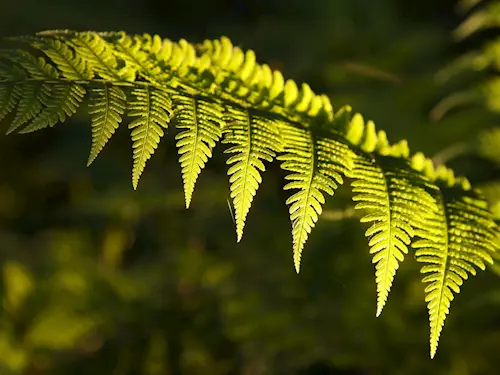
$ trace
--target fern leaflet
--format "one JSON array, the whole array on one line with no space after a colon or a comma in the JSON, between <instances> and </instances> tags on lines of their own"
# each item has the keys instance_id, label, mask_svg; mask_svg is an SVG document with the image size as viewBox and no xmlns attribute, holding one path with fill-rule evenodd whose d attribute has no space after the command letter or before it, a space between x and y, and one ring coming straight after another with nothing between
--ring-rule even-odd
<instances>
[{"instance_id":1,"label":"fern leaflet","mask_svg":"<svg viewBox=\"0 0 500 375\"><path fill-rule=\"evenodd\" d=\"M192 96L187 96L175 95L173 98L174 112L177 128L182 129L186 129L176 135L178 151L180 156L179 161L181 165L184 185L186 208L189 208L196 181L198 177L208 160L212 155L212 150L220 139L222 132L223 116L216 104L209 101Z\"/></svg>"},{"instance_id":2,"label":"fern leaflet","mask_svg":"<svg viewBox=\"0 0 500 375\"><path fill-rule=\"evenodd\" d=\"M137 88L132 91L134 98L129 105L129 115L136 118L127 126L132 130L131 135L133 143L133 159L132 182L135 190L138 184L139 179L144 170L147 161L156 150L161 138L164 134L163 129L167 129L170 120L171 106L170 99L164 91L153 89L147 86L143 88Z\"/></svg>"},{"instance_id":3,"label":"fern leaflet","mask_svg":"<svg viewBox=\"0 0 500 375\"><path fill-rule=\"evenodd\" d=\"M310 130L299 129L289 126L284 126L282 131L285 142L286 153L278 158L282 161L281 168L291 173L284 178L291 181L284 186L284 190L293 189L299 190L287 199L286 204L290 206L289 210L292 226L294 264L297 274L300 270L300 264L302 251L308 236L322 212L322 204L326 203L322 192L332 195L337 187L343 183L342 174L346 173L352 166L351 153L347 146L337 141L332 133L331 138L321 137L316 138Z\"/></svg>"},{"instance_id":4,"label":"fern leaflet","mask_svg":"<svg viewBox=\"0 0 500 375\"><path fill-rule=\"evenodd\" d=\"M104 85L102 88L92 88L90 91L90 97L89 112L92 122L92 140L91 149L87 165L88 166L92 163L104 147L119 126L122 121L122 115L124 114L126 105L126 95L120 87Z\"/></svg>"},{"instance_id":5,"label":"fern leaflet","mask_svg":"<svg viewBox=\"0 0 500 375\"><path fill-rule=\"evenodd\" d=\"M228 171L230 186L230 193L235 211L237 242L241 240L243 233L244 225L254 197L262 180L260 173L265 171L264 161L271 162L282 146L281 138L276 125L269 119L255 115L250 111L242 111L230 107L225 117L226 125L223 130L223 143L233 145L223 152L235 154L227 159L227 164L231 166Z\"/></svg>"}]
</instances>

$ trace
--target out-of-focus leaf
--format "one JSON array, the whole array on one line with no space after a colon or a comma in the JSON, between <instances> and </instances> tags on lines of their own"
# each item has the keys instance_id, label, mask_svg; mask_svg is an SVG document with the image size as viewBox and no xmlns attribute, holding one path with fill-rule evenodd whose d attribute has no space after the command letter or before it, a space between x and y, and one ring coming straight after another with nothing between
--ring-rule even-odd
<instances>
[{"instance_id":1,"label":"out-of-focus leaf","mask_svg":"<svg viewBox=\"0 0 500 375\"><path fill-rule=\"evenodd\" d=\"M14 312L18 310L22 305L27 296L33 291L33 277L27 268L21 263L13 261L6 261L3 266L3 281L5 290L4 295L4 307L7 311Z\"/></svg>"},{"instance_id":2,"label":"out-of-focus leaf","mask_svg":"<svg viewBox=\"0 0 500 375\"><path fill-rule=\"evenodd\" d=\"M31 347L58 350L68 350L78 347L80 340L99 327L99 322L97 318L86 314L80 314L55 306L49 308L37 315L36 319L26 336L26 341Z\"/></svg>"}]
</instances>

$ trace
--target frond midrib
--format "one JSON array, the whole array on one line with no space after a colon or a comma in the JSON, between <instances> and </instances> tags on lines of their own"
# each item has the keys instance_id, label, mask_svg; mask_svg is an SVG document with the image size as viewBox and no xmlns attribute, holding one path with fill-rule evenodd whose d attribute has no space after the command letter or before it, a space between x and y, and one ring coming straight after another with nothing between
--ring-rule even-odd
<instances>
[{"instance_id":1,"label":"frond midrib","mask_svg":"<svg viewBox=\"0 0 500 375\"><path fill-rule=\"evenodd\" d=\"M149 131L150 133L151 127L151 93L148 87L146 87L147 92L146 111L145 110L146 115L144 116L145 120L144 120L146 125L145 127L144 138L141 147L140 157L136 160L138 160L138 166L139 164L144 162L144 157L145 151L148 145ZM135 181L135 188L137 188L137 181Z\"/></svg>"},{"instance_id":2,"label":"frond midrib","mask_svg":"<svg viewBox=\"0 0 500 375\"><path fill-rule=\"evenodd\" d=\"M450 223L446 205L442 191L439 188L438 193L440 202L439 206L444 217L445 228L444 243L443 249L444 249L443 259L444 259L440 268L441 271L439 287L439 297L436 314L436 319L434 329L431 329L431 358L433 358L437 350L438 342L442 329L440 319L442 307L443 299L445 296L444 290L446 286L446 279L448 270L449 254L450 251L449 246L449 230L448 230Z\"/></svg>"},{"instance_id":3,"label":"frond midrib","mask_svg":"<svg viewBox=\"0 0 500 375\"><path fill-rule=\"evenodd\" d=\"M193 119L195 130L195 136L194 140L192 144L191 158L189 172L188 177L189 181L189 185L194 185L194 168L196 161L197 156L196 151L198 143L199 135L200 128L198 118L198 104L195 97L191 97L193 105ZM188 187L188 189L192 189L192 187ZM190 202L186 202L187 206Z\"/></svg>"},{"instance_id":4,"label":"frond midrib","mask_svg":"<svg viewBox=\"0 0 500 375\"><path fill-rule=\"evenodd\" d=\"M387 180L387 176L377 156L378 155L372 155L377 165L380 169L383 179L386 194L385 196L386 210L388 217L387 225L388 227L387 255L384 260L385 264L384 266L383 281L384 286L388 285L387 283L389 272L390 257L393 256L392 251L392 223L393 213L391 201L391 194L389 190L389 185ZM378 295L384 299L377 302L377 310L376 317L380 316L387 299L386 294L384 290L384 296ZM382 293L382 290L379 292ZM391 282L392 285L392 279Z\"/></svg>"},{"instance_id":5,"label":"frond midrib","mask_svg":"<svg viewBox=\"0 0 500 375\"><path fill-rule=\"evenodd\" d=\"M301 255L301 251L304 245L304 240L303 238L305 234L307 240L307 232L304 228L305 223L307 218L307 211L309 207L309 201L311 197L310 193L312 188L317 161L316 160L317 157L314 146L316 143L313 135L311 131L307 131L309 138L310 142L308 142L309 151L311 156L310 159L310 166L309 170L310 172L306 192L306 199L303 206L301 210L302 212L301 216L300 223L297 227L300 228L298 238L296 244L296 250L294 256L294 261L295 269L298 274L300 269Z\"/></svg>"},{"instance_id":6,"label":"frond midrib","mask_svg":"<svg viewBox=\"0 0 500 375\"><path fill-rule=\"evenodd\" d=\"M253 144L252 139L252 131L253 131L251 123L251 113L247 110L246 122L247 131L248 137L247 146L245 152L245 159L244 166L245 174L244 172L243 182L241 190L243 195L240 201L240 206L239 215L244 214L246 210L245 208L246 202L246 198L247 180L250 176L250 173L248 172L250 165L250 157ZM243 223L240 221L245 219L244 218L239 217L241 218L237 218L238 233L237 234L237 242L241 241L243 229Z\"/></svg>"}]
</instances>

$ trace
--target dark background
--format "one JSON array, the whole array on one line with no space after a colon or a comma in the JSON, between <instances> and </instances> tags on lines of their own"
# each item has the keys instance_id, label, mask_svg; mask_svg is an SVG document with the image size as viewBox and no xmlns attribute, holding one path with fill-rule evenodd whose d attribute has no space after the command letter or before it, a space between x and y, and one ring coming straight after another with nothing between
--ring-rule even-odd
<instances>
[{"instance_id":1,"label":"dark background","mask_svg":"<svg viewBox=\"0 0 500 375\"><path fill-rule=\"evenodd\" d=\"M166 136L148 165L136 192L131 187L131 144L126 126L122 126L92 167L85 167L90 145L90 125L84 110L69 122L36 134L0 136L0 251L2 312L0 316L0 375L62 375L299 374L304 375L357 374L497 374L500 339L500 291L498 275L490 271L468 280L452 305L435 360L429 360L428 317L418 265L411 252L400 268L382 316L375 319L376 287L363 224L348 215L352 206L347 188L341 188L325 207L325 213L307 242L300 275L296 275L292 263L290 226L278 164L269 167L249 215L243 240L237 244L227 200L229 194L224 156L218 151L199 179L190 210L185 211L180 170L173 138ZM453 58L480 44L489 34L459 44L452 39L452 31L462 20L454 1L362 0L135 1L129 0L0 0L0 36L27 34L46 29L123 30L132 33L156 33L172 39L185 38L192 43L225 35L242 48L255 50L259 59L299 82L308 82L315 91L327 93L336 107L348 103L387 132L391 141L407 138L411 148L433 156L475 137L479 130L496 122L496 116L478 105L455 111L437 122L429 115L437 102L460 83L440 84L435 74ZM490 172L474 165L454 163L460 173L475 171L473 181Z\"/></svg>"}]
</instances>

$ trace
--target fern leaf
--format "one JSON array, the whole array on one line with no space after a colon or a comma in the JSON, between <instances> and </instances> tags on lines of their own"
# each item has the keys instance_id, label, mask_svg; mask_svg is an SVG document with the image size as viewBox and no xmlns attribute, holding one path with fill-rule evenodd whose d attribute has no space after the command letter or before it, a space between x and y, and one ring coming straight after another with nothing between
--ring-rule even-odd
<instances>
[{"instance_id":1,"label":"fern leaf","mask_svg":"<svg viewBox=\"0 0 500 375\"><path fill-rule=\"evenodd\" d=\"M38 115L51 96L51 87L43 81L53 80L58 78L58 74L54 67L46 62L43 58L37 58L24 51L19 51L10 57L11 61L20 65L35 80L22 82L19 87L20 98L15 116L6 134L11 133Z\"/></svg>"},{"instance_id":2,"label":"fern leaf","mask_svg":"<svg viewBox=\"0 0 500 375\"><path fill-rule=\"evenodd\" d=\"M111 46L101 36L96 33L89 32L87 33L78 33L68 38L68 42L72 44L77 55L81 57L92 71L97 74L105 80L116 81L135 81L136 71L129 65L121 67L118 65L118 61Z\"/></svg>"},{"instance_id":3,"label":"fern leaf","mask_svg":"<svg viewBox=\"0 0 500 375\"><path fill-rule=\"evenodd\" d=\"M370 254L374 254L372 262L376 264L377 304L376 317L380 316L387 300L396 272L408 251L408 247L414 234L414 229L421 227L421 222L425 212L434 206L434 199L425 191L426 183L422 174L409 168L405 158L397 158L389 156L373 156L367 157L360 156L356 160L355 166L351 174L354 179L352 183L353 199L356 203L355 209L369 210L367 214L362 218L360 222L373 223L365 234L369 238Z\"/></svg>"},{"instance_id":4,"label":"fern leaf","mask_svg":"<svg viewBox=\"0 0 500 375\"><path fill-rule=\"evenodd\" d=\"M285 142L286 153L277 158L282 161L281 168L286 171L292 172L284 178L291 181L284 186L284 190L293 189L299 190L287 199L286 204L290 206L289 210L292 226L294 264L297 274L300 270L301 254L308 236L322 212L322 205L326 201L322 192L333 195L336 188L343 183L342 174L346 173L352 166L352 156L348 147L335 139L334 134L329 134L329 137L315 137L311 130L300 129L289 126L284 126L282 131Z\"/></svg>"},{"instance_id":5,"label":"fern leaf","mask_svg":"<svg viewBox=\"0 0 500 375\"><path fill-rule=\"evenodd\" d=\"M36 116L30 124L20 131L20 133L27 133L42 129L48 126L53 126L59 122L63 122L75 113L78 107L81 103L86 92L81 86L71 84L53 85L50 94L50 98L46 101L45 106L41 112Z\"/></svg>"},{"instance_id":6,"label":"fern leaf","mask_svg":"<svg viewBox=\"0 0 500 375\"><path fill-rule=\"evenodd\" d=\"M163 129L167 129L170 120L171 106L170 99L164 91L146 86L143 88L137 88L132 91L134 98L129 105L129 115L137 118L130 123L128 128L132 130L131 135L133 143L133 161L132 182L135 190L138 184L139 179L144 170L147 161L156 150L161 138L164 134Z\"/></svg>"},{"instance_id":7,"label":"fern leaf","mask_svg":"<svg viewBox=\"0 0 500 375\"><path fill-rule=\"evenodd\" d=\"M246 111L230 108L226 120L227 125L223 130L224 139L222 143L233 145L224 152L236 154L227 159L227 164L231 166L228 171L230 186L230 197L232 198L235 211L237 242L241 240L247 215L250 209L253 199L262 180L260 173L265 171L264 161L271 162L283 145L276 125L272 120L255 115L250 111Z\"/></svg>"},{"instance_id":8,"label":"fern leaf","mask_svg":"<svg viewBox=\"0 0 500 375\"><path fill-rule=\"evenodd\" d=\"M7 131L7 135L13 132L40 113L50 94L50 88L46 85L38 83L23 83L20 87L21 95L14 120L12 121L8 130Z\"/></svg>"},{"instance_id":9,"label":"fern leaf","mask_svg":"<svg viewBox=\"0 0 500 375\"><path fill-rule=\"evenodd\" d=\"M457 187L440 187L440 193L436 198L439 204L436 212L427 219L427 230L417 233L422 238L414 243L413 247L417 249L416 253L417 261L425 264L420 271L427 275L421 280L429 285L425 288L426 296L425 300L428 304L430 327L430 353L431 359L435 356L441 332L452 301L454 297L453 293L460 293L460 287L469 275L476 275L475 267L484 270L487 263L493 264L492 254L495 250L494 233L493 229L495 225L487 208L486 202L472 192L465 192Z\"/></svg>"},{"instance_id":10,"label":"fern leaf","mask_svg":"<svg viewBox=\"0 0 500 375\"><path fill-rule=\"evenodd\" d=\"M91 149L87 165L88 166L93 162L115 132L122 120L122 115L124 114L126 105L126 95L120 87L106 85L101 88L97 88L91 89L90 94L89 114L91 115L92 127L92 142Z\"/></svg>"},{"instance_id":11,"label":"fern leaf","mask_svg":"<svg viewBox=\"0 0 500 375\"><path fill-rule=\"evenodd\" d=\"M222 132L223 116L219 109L217 104L206 99L202 99L192 96L174 95L173 100L174 112L177 128L184 129L176 137L179 156L179 160L182 170L182 175L184 186L186 208L189 208L197 179L208 160L212 155L212 150L220 139Z\"/></svg>"},{"instance_id":12,"label":"fern leaf","mask_svg":"<svg viewBox=\"0 0 500 375\"><path fill-rule=\"evenodd\" d=\"M154 37L147 34L140 36L129 36L123 33L120 38L114 43L112 45L118 57L122 58L125 63L129 65L132 69L137 70L138 74L145 79L151 82L157 82L159 77L161 78L165 76L163 69L158 63L159 53L162 49L163 45L161 38L156 35Z\"/></svg>"},{"instance_id":13,"label":"fern leaf","mask_svg":"<svg viewBox=\"0 0 500 375\"><path fill-rule=\"evenodd\" d=\"M11 112L15 109L16 105L21 97L22 91L19 86L11 85L0 86L0 122Z\"/></svg>"},{"instance_id":14,"label":"fern leaf","mask_svg":"<svg viewBox=\"0 0 500 375\"><path fill-rule=\"evenodd\" d=\"M69 80L87 80L93 78L93 74L88 67L86 61L66 44L60 40L40 38L33 41L33 46L46 54L56 65L63 77Z\"/></svg>"}]
</instances>

